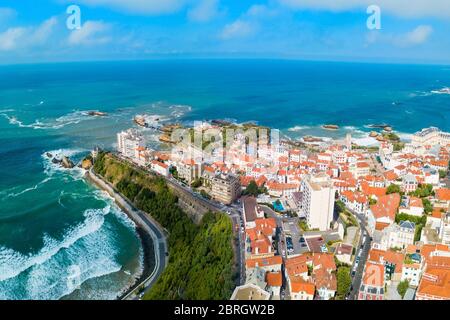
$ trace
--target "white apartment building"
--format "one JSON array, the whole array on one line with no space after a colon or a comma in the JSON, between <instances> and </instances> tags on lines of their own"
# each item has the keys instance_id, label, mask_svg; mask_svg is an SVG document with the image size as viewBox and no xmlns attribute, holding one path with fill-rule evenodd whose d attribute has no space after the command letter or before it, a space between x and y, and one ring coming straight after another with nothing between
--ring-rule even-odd
<instances>
[{"instance_id":1,"label":"white apartment building","mask_svg":"<svg viewBox=\"0 0 450 320\"><path fill-rule=\"evenodd\" d=\"M126 157L131 158L135 158L137 153L140 148L144 147L144 141L143 137L136 129L130 129L125 131L119 132L117 135L117 151Z\"/></svg>"},{"instance_id":2,"label":"white apartment building","mask_svg":"<svg viewBox=\"0 0 450 320\"><path fill-rule=\"evenodd\" d=\"M395 223L385 228L382 232L383 233L381 241L381 249L386 250L390 248L398 248L403 249L410 245L414 244L415 224L411 222L407 221L401 221L399 225Z\"/></svg>"},{"instance_id":3,"label":"white apartment building","mask_svg":"<svg viewBox=\"0 0 450 320\"><path fill-rule=\"evenodd\" d=\"M307 175L302 181L301 188L303 193L302 204L302 208L308 224L311 229L319 229L320 231L324 231L328 230L333 219L335 196L335 190L331 180L325 173L320 173L314 176Z\"/></svg>"},{"instance_id":4,"label":"white apartment building","mask_svg":"<svg viewBox=\"0 0 450 320\"><path fill-rule=\"evenodd\" d=\"M410 143L414 146L423 146L428 145L432 146L437 145L442 145L446 146L446 145L450 144L450 133L443 132L439 129L435 127L431 127L422 130L414 134Z\"/></svg>"},{"instance_id":5,"label":"white apartment building","mask_svg":"<svg viewBox=\"0 0 450 320\"><path fill-rule=\"evenodd\" d=\"M439 237L441 240L443 244L450 245L450 213L446 213L448 214L443 215L441 222Z\"/></svg>"}]
</instances>

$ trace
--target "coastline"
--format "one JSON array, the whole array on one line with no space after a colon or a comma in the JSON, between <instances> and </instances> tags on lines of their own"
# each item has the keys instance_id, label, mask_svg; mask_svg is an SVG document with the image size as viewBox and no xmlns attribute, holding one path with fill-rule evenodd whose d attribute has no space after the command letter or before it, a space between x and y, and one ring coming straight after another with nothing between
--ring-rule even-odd
<instances>
[{"instance_id":1,"label":"coastline","mask_svg":"<svg viewBox=\"0 0 450 320\"><path fill-rule=\"evenodd\" d=\"M115 202L119 207L136 225L136 231L142 244L143 252L143 267L142 272L136 276L134 283L117 296L116 300L120 300L133 299L137 298L140 292L146 292L153 284L162 272L165 267L165 252L167 252L167 244L166 237L162 228L154 219L145 215L132 205L129 200L124 197L119 193L106 181L101 177L89 170L85 175L86 180L90 182L97 187L105 191L114 198ZM138 288L142 288L139 292L135 292ZM158 236L156 233L159 231Z\"/></svg>"}]
</instances>

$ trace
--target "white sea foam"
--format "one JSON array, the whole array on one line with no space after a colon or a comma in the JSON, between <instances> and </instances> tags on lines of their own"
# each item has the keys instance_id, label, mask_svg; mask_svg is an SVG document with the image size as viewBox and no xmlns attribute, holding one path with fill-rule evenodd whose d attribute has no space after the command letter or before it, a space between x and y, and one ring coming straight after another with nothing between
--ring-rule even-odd
<instances>
[{"instance_id":1,"label":"white sea foam","mask_svg":"<svg viewBox=\"0 0 450 320\"><path fill-rule=\"evenodd\" d=\"M171 112L171 116L176 117L174 118L179 118L183 116L187 113L192 111L192 107L188 105L173 105L168 108L174 111Z\"/></svg>"},{"instance_id":2,"label":"white sea foam","mask_svg":"<svg viewBox=\"0 0 450 320\"><path fill-rule=\"evenodd\" d=\"M57 173L62 173L69 172L75 180L79 180L83 178L85 170L80 168L76 166L74 168L70 169L63 168L59 163L53 163L52 160L54 158L61 160L63 156L71 158L75 163L78 159L73 158L87 152L89 150L83 149L57 149L59 150L54 150L43 153L41 156L43 159L44 167L44 171L47 176L51 177ZM51 154L53 158L48 158L47 153Z\"/></svg>"},{"instance_id":3,"label":"white sea foam","mask_svg":"<svg viewBox=\"0 0 450 320\"><path fill-rule=\"evenodd\" d=\"M60 129L66 126L81 123L79 122L96 119L90 115L85 111L75 111L66 115L56 118L54 121L50 120L42 120L38 119L31 123L27 124L20 120L14 115L9 115L8 113L13 111L12 109L12 110L0 111L0 115L7 119L11 125L15 125L22 128L28 128L44 130L53 130Z\"/></svg>"},{"instance_id":4,"label":"white sea foam","mask_svg":"<svg viewBox=\"0 0 450 320\"><path fill-rule=\"evenodd\" d=\"M66 232L63 240L59 242L45 234L43 240L44 246L36 253L23 254L6 247L0 247L0 281L15 277L32 266L42 264L50 259L62 249L68 248L80 239L100 229L104 222L104 216L110 213L111 209L109 205L102 209L87 209L84 213L85 220L81 223L74 227L69 228Z\"/></svg>"},{"instance_id":5,"label":"white sea foam","mask_svg":"<svg viewBox=\"0 0 450 320\"><path fill-rule=\"evenodd\" d=\"M450 95L450 87L446 87L444 88L443 88L439 90L432 90L431 93L434 94L438 94L442 95L443 94Z\"/></svg>"},{"instance_id":6,"label":"white sea foam","mask_svg":"<svg viewBox=\"0 0 450 320\"><path fill-rule=\"evenodd\" d=\"M313 127L309 126L295 126L293 127L288 129L288 131L295 132L301 131L304 130L310 129Z\"/></svg>"}]
</instances>

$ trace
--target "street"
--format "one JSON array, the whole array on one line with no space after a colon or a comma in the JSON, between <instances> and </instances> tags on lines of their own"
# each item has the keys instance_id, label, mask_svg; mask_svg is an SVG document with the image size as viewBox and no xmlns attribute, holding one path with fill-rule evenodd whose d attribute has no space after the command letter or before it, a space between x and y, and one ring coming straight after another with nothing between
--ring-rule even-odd
<instances>
[{"instance_id":1,"label":"street","mask_svg":"<svg viewBox=\"0 0 450 320\"><path fill-rule=\"evenodd\" d=\"M351 270L351 273L356 272L352 278L352 283L351 290L348 296L348 300L357 300L358 293L362 280L363 273L364 269L368 256L369 251L371 246L371 238L368 233L365 225L366 225L365 217L351 210L348 210L358 219L360 226L361 233L360 240L356 249L355 260ZM360 260L357 264L356 260ZM366 240L363 242L364 238Z\"/></svg>"}]
</instances>

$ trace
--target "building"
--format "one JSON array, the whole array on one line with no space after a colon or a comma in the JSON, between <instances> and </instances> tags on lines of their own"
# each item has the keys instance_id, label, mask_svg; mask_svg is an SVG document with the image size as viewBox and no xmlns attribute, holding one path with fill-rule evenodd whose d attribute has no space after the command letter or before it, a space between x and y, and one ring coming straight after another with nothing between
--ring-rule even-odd
<instances>
[{"instance_id":1,"label":"building","mask_svg":"<svg viewBox=\"0 0 450 320\"><path fill-rule=\"evenodd\" d=\"M140 148L144 147L144 141L143 137L136 129L130 129L125 131L119 132L117 135L117 151L126 157L131 158L135 158L136 154Z\"/></svg>"},{"instance_id":2,"label":"building","mask_svg":"<svg viewBox=\"0 0 450 320\"><path fill-rule=\"evenodd\" d=\"M450 133L443 132L439 129L435 127L431 127L422 130L416 133L412 136L411 143L414 146L429 146L440 145L445 146L450 144Z\"/></svg>"},{"instance_id":3,"label":"building","mask_svg":"<svg viewBox=\"0 0 450 320\"><path fill-rule=\"evenodd\" d=\"M169 174L169 167L167 164L160 162L156 160L153 160L151 163L151 169L157 173L163 176L167 177Z\"/></svg>"},{"instance_id":4,"label":"building","mask_svg":"<svg viewBox=\"0 0 450 320\"><path fill-rule=\"evenodd\" d=\"M266 290L270 293L272 298L279 299L281 290L282 282L282 275L281 271L277 271L279 272L267 272L266 275L266 280L267 286Z\"/></svg>"},{"instance_id":5,"label":"building","mask_svg":"<svg viewBox=\"0 0 450 320\"><path fill-rule=\"evenodd\" d=\"M335 195L335 190L330 178L325 174L321 173L314 176L308 175L302 180L301 187L303 193L302 204L302 209L310 229L318 229L321 231L325 231L329 229L333 219Z\"/></svg>"},{"instance_id":6,"label":"building","mask_svg":"<svg viewBox=\"0 0 450 320\"><path fill-rule=\"evenodd\" d=\"M178 177L186 181L186 183L190 185L193 181L200 178L202 173L202 164L194 163L196 162L192 159L188 159L184 160L178 161L176 165Z\"/></svg>"},{"instance_id":7,"label":"building","mask_svg":"<svg viewBox=\"0 0 450 320\"><path fill-rule=\"evenodd\" d=\"M316 291L317 297L321 300L328 300L332 299L335 295L337 290L337 281L335 273L328 272L323 268L314 271L313 279L316 287Z\"/></svg>"},{"instance_id":8,"label":"building","mask_svg":"<svg viewBox=\"0 0 450 320\"><path fill-rule=\"evenodd\" d=\"M422 216L424 212L424 208L423 204L422 199L415 197L410 197L406 196L402 198L401 203L399 210L400 213L405 213L409 215L421 217Z\"/></svg>"},{"instance_id":9,"label":"building","mask_svg":"<svg viewBox=\"0 0 450 320\"><path fill-rule=\"evenodd\" d=\"M249 229L257 227L256 226L256 219L260 218L264 218L264 213L259 207L257 203L256 198L249 196L247 197L243 197L242 200L243 214L245 229Z\"/></svg>"},{"instance_id":10,"label":"building","mask_svg":"<svg viewBox=\"0 0 450 320\"><path fill-rule=\"evenodd\" d=\"M231 204L240 196L241 192L241 188L239 178L233 175L229 174L220 174L211 179L211 194L212 198L224 204Z\"/></svg>"},{"instance_id":11,"label":"building","mask_svg":"<svg viewBox=\"0 0 450 320\"><path fill-rule=\"evenodd\" d=\"M236 287L234 291L230 300L257 300L255 301L262 300L269 300L270 298L270 293L253 284L252 285L251 283Z\"/></svg>"},{"instance_id":12,"label":"building","mask_svg":"<svg viewBox=\"0 0 450 320\"><path fill-rule=\"evenodd\" d=\"M368 211L368 217L367 221L368 225L368 231L372 236L376 230L381 231L386 227L394 223L396 214L400 204L401 199L399 194L390 194L388 195L378 197L378 202L374 205L372 205Z\"/></svg>"},{"instance_id":13,"label":"building","mask_svg":"<svg viewBox=\"0 0 450 320\"><path fill-rule=\"evenodd\" d=\"M338 261L346 264L351 265L352 263L351 259L353 251L353 246L350 244L339 243L336 248L335 252L335 256Z\"/></svg>"},{"instance_id":14,"label":"building","mask_svg":"<svg viewBox=\"0 0 450 320\"><path fill-rule=\"evenodd\" d=\"M405 256L405 260L402 267L402 274L401 281L408 280L410 286L417 287L419 284L422 274L423 264L423 260L420 254L416 253L412 253L414 254L409 254Z\"/></svg>"},{"instance_id":15,"label":"building","mask_svg":"<svg viewBox=\"0 0 450 320\"><path fill-rule=\"evenodd\" d=\"M450 213L447 213L442 215L441 224L439 230L439 237L441 240L443 244L450 245Z\"/></svg>"},{"instance_id":16,"label":"building","mask_svg":"<svg viewBox=\"0 0 450 320\"><path fill-rule=\"evenodd\" d=\"M427 264L418 288L416 295L416 300L450 300L450 256L435 256L428 259L426 263Z\"/></svg>"},{"instance_id":17,"label":"building","mask_svg":"<svg viewBox=\"0 0 450 320\"><path fill-rule=\"evenodd\" d=\"M364 273L361 285L358 294L358 300L384 300L385 284L385 269L384 265L380 264L376 264L371 262L367 262L365 266Z\"/></svg>"},{"instance_id":18,"label":"building","mask_svg":"<svg viewBox=\"0 0 450 320\"><path fill-rule=\"evenodd\" d=\"M382 231L381 248L382 250L386 250L391 248L404 249L409 245L414 244L415 230L415 224L409 221L402 221L398 224L395 223L387 227Z\"/></svg>"}]
</instances>

